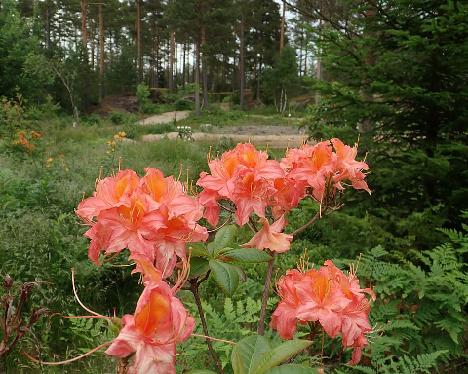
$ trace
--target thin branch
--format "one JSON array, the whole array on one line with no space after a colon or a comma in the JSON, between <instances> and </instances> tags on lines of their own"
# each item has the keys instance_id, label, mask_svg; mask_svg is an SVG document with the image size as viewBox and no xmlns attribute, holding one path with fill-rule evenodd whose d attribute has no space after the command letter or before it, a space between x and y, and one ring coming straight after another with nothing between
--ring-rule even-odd
<instances>
[{"instance_id":1,"label":"thin branch","mask_svg":"<svg viewBox=\"0 0 468 374\"><path fill-rule=\"evenodd\" d=\"M204 339L214 341L226 343L232 345L236 345L237 343L232 341L223 339L215 338L210 336L199 334L192 333L191 336L195 337L204 338Z\"/></svg>"},{"instance_id":2,"label":"thin branch","mask_svg":"<svg viewBox=\"0 0 468 374\"><path fill-rule=\"evenodd\" d=\"M252 227L255 232L258 232L258 228L257 228L255 223L253 219L251 218L253 217L249 217L249 221Z\"/></svg>"},{"instance_id":3,"label":"thin branch","mask_svg":"<svg viewBox=\"0 0 468 374\"><path fill-rule=\"evenodd\" d=\"M190 290L194 296L195 302L197 306L198 311L202 325L203 331L205 336L205 340L209 351L212 357L217 368L219 373L223 374L224 372L221 362L218 356L211 343L211 339L208 338L209 336L208 326L206 320L202 304L199 293L199 284L197 280L191 281L191 286Z\"/></svg>"},{"instance_id":4,"label":"thin branch","mask_svg":"<svg viewBox=\"0 0 468 374\"><path fill-rule=\"evenodd\" d=\"M38 364L52 366L56 366L65 365L75 361L79 360L92 354L96 352L105 347L109 346L114 341L110 341L102 344L83 354L67 360L61 361L52 362L42 361L34 357L23 351L20 353L24 356L31 361Z\"/></svg>"},{"instance_id":5,"label":"thin branch","mask_svg":"<svg viewBox=\"0 0 468 374\"><path fill-rule=\"evenodd\" d=\"M313 219L310 220L305 224L292 232L291 235L295 236L304 231L310 226L314 224L316 221L322 217L320 210L311 218ZM323 214L325 214L326 208L323 212Z\"/></svg>"},{"instance_id":6,"label":"thin branch","mask_svg":"<svg viewBox=\"0 0 468 374\"><path fill-rule=\"evenodd\" d=\"M271 253L272 258L269 260L266 274L265 279L263 292L261 304L260 316L257 329L257 333L260 335L264 335L265 325L266 311L270 290L271 281L276 252Z\"/></svg>"}]
</instances>

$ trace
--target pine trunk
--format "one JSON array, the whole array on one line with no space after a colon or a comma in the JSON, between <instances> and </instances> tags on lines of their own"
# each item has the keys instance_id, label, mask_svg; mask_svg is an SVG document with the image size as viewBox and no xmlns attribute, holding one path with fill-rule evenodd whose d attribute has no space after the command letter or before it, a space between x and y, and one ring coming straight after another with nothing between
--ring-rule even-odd
<instances>
[{"instance_id":1,"label":"pine trunk","mask_svg":"<svg viewBox=\"0 0 468 374\"><path fill-rule=\"evenodd\" d=\"M186 43L184 43L183 46L182 66L182 87L185 88L186 80Z\"/></svg>"},{"instance_id":2,"label":"pine trunk","mask_svg":"<svg viewBox=\"0 0 468 374\"><path fill-rule=\"evenodd\" d=\"M138 80L140 84L143 80L143 67L141 49L141 0L136 0L136 32L137 58Z\"/></svg>"},{"instance_id":3,"label":"pine trunk","mask_svg":"<svg viewBox=\"0 0 468 374\"><path fill-rule=\"evenodd\" d=\"M87 25L87 20L88 4L88 0L81 0L81 9L82 17L81 22L82 20L81 27L81 32L83 49L85 54L87 54L87 44L88 40Z\"/></svg>"},{"instance_id":4,"label":"pine trunk","mask_svg":"<svg viewBox=\"0 0 468 374\"><path fill-rule=\"evenodd\" d=\"M240 106L243 111L245 108L245 99L244 95L245 87L245 69L244 62L245 64L244 58L245 50L245 22L244 17L242 14L240 25L240 36L239 34L240 42L239 65L240 90Z\"/></svg>"},{"instance_id":5,"label":"pine trunk","mask_svg":"<svg viewBox=\"0 0 468 374\"><path fill-rule=\"evenodd\" d=\"M203 104L205 109L208 109L209 105L208 88L208 71L206 59L205 54L206 53L202 52L202 62L203 94ZM203 25L202 30L202 47L204 47L206 43L206 35L205 28Z\"/></svg>"},{"instance_id":6,"label":"pine trunk","mask_svg":"<svg viewBox=\"0 0 468 374\"><path fill-rule=\"evenodd\" d=\"M175 47L175 32L171 33L170 41L169 60L169 64L168 68L169 72L168 81L168 87L171 92L173 92L175 88L174 81L174 75Z\"/></svg>"},{"instance_id":7,"label":"pine trunk","mask_svg":"<svg viewBox=\"0 0 468 374\"><path fill-rule=\"evenodd\" d=\"M200 72L200 43L198 39L197 40L195 44L195 61L196 59L194 66L195 95L195 112L198 117L200 114L200 76L199 78Z\"/></svg>"}]
</instances>

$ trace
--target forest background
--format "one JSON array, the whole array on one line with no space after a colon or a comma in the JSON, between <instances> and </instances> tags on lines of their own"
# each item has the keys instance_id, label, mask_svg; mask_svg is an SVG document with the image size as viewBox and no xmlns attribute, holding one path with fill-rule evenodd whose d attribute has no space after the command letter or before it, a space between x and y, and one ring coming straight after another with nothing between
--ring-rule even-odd
<instances>
[{"instance_id":1,"label":"forest background","mask_svg":"<svg viewBox=\"0 0 468 374\"><path fill-rule=\"evenodd\" d=\"M464 2L435 0L343 1L203 0L132 1L44 0L0 0L0 275L10 275L19 290L22 282L37 282L25 307L24 315L43 307L66 316L82 314L71 292L70 268L75 267L79 294L85 303L105 315L131 313L137 297L138 281L126 268L108 265L98 268L87 260L87 244L73 211L82 197L91 193L98 174L109 175L121 165L141 171L149 165L178 176L181 169L192 180L205 168L209 142L176 140L141 142L142 135L180 132L177 126L189 126L191 131L210 132L222 127L224 135L211 151L221 153L235 144L229 135L229 127L280 125L305 130L313 141L337 136L350 144L359 141L360 154L371 165L368 180L373 196L347 193L343 208L309 228L295 241L289 257L278 264L277 274L294 266L306 252L310 263L320 264L329 257L344 267L359 260L358 277L376 289L377 297L370 316L377 332L359 367L339 366L340 349L327 343L332 355L324 362L328 372L428 372L436 368L442 372L459 373L466 361L467 249L467 154L466 131L468 104L468 7ZM102 321L62 319L49 313L41 317L8 355L0 356L0 371L37 370L60 373L63 369L40 367L20 354L27 351L48 362L75 356L114 336ZM227 298L210 279L203 287L203 300L213 336L236 341L256 328L264 263L245 268L247 279L237 292ZM186 343L179 353L178 370L214 368L202 340ZM100 373L113 370L114 363L99 354L66 367L67 372L83 371ZM172 111L191 111L187 119L162 125L141 126L137 122L146 116ZM290 220L291 231L305 222L306 212L315 213L317 206L305 202ZM231 347L216 343L214 347L229 373ZM181 298L193 312L196 308L189 293ZM272 297L268 308L272 312L278 298ZM279 157L279 150L268 149L272 157ZM8 292L6 285L0 292L3 301ZM240 244L247 234L240 232L237 240Z\"/></svg>"}]
</instances>

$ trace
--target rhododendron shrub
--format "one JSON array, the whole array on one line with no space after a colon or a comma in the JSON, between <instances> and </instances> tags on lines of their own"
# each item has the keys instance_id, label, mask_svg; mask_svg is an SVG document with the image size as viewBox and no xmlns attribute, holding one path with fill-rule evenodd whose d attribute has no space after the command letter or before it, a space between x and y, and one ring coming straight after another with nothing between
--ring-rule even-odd
<instances>
[{"instance_id":1,"label":"rhododendron shrub","mask_svg":"<svg viewBox=\"0 0 468 374\"><path fill-rule=\"evenodd\" d=\"M98 266L104 258L128 249L129 259L135 266L133 272L141 275L143 290L133 315L123 315L121 332L105 352L109 355L132 361L125 369L130 373L175 373L176 345L191 336L195 323L175 294L183 286L193 293L203 326L204 336L219 372L223 372L223 368L212 346L198 290L199 285L211 275L224 291L234 292L242 270L229 262L235 260L247 263L268 261L257 333L263 335L273 267L276 255L286 256L294 237L323 216L341 206L339 197L347 187L371 192L365 180L368 164L356 160L357 146L349 147L336 138L313 145L305 144L298 148L289 149L280 161L270 159L266 152L257 150L252 144L238 144L235 148L208 162L209 172L202 172L196 184L200 190L196 196L188 194L186 185L154 168L145 169L146 174L140 178L133 170L120 170L117 174L98 181L93 195L80 203L75 213L90 227L84 235L91 240L88 256ZM281 300L272 316L270 325L284 339L293 339L297 324L315 323L332 338L340 336L344 348L354 348L351 363L356 364L367 341L366 335L372 330L368 319L370 303L366 295L374 296L370 289L362 289L354 272L345 274L327 260L322 268L304 271L290 270L278 281L277 288ZM306 198L311 198L321 205L319 211L306 225L291 232L285 232L288 213ZM251 239L242 245L232 244L233 226L229 222L248 227L252 232ZM191 256L198 260L195 272L189 270ZM214 233L209 244L196 247L194 243L208 241L210 231ZM223 210L228 219L217 228ZM213 227L209 231L201 222L206 222ZM300 350L294 354L311 344L302 342ZM226 286L221 283L227 279L231 282ZM243 365L233 362L234 369Z\"/></svg>"}]
</instances>

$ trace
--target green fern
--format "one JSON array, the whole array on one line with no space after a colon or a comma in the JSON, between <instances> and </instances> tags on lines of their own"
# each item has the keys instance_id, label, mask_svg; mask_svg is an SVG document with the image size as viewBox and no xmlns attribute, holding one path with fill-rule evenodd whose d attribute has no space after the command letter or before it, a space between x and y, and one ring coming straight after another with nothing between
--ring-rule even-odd
<instances>
[{"instance_id":1,"label":"green fern","mask_svg":"<svg viewBox=\"0 0 468 374\"><path fill-rule=\"evenodd\" d=\"M115 338L115 333L107 320L91 318L70 318L70 329L74 334L74 339L78 346L77 351L86 352L90 349L104 342L109 341Z\"/></svg>"},{"instance_id":2,"label":"green fern","mask_svg":"<svg viewBox=\"0 0 468 374\"><path fill-rule=\"evenodd\" d=\"M393 357L387 358L381 362L378 368L378 372L384 374L409 374L430 373L430 369L435 368L438 364L441 357L447 354L447 351L439 351L430 353L413 356L405 355L397 359Z\"/></svg>"},{"instance_id":3,"label":"green fern","mask_svg":"<svg viewBox=\"0 0 468 374\"><path fill-rule=\"evenodd\" d=\"M463 355L463 336L466 326L465 306L468 301L468 285L467 266L463 259L463 254L467 252L468 242L466 235L452 230L441 230L453 240L431 250L421 251L408 251L405 257L397 256L381 247L376 247L360 258L358 272L360 280L372 285L378 297L371 310L371 319L376 328L376 332L370 336L372 371L367 367L355 367L356 371L367 373L375 372L382 373L426 372L430 368L437 366L437 357L448 351L452 360Z\"/></svg>"}]
</instances>

